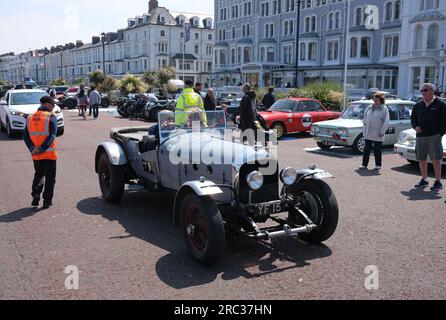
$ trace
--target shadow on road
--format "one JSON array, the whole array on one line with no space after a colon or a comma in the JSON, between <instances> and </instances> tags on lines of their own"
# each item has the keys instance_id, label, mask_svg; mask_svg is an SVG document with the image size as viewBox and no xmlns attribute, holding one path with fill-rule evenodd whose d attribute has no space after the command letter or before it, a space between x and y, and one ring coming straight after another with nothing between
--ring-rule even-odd
<instances>
[{"instance_id":1,"label":"shadow on road","mask_svg":"<svg viewBox=\"0 0 446 320\"><path fill-rule=\"evenodd\" d=\"M34 215L39 212L39 210L34 208L24 208L11 212L10 212L0 216L0 223L9 223L21 221L25 219Z\"/></svg>"},{"instance_id":2,"label":"shadow on road","mask_svg":"<svg viewBox=\"0 0 446 320\"><path fill-rule=\"evenodd\" d=\"M381 176L381 172L378 170L359 169L355 170L355 172L360 176L364 177Z\"/></svg>"},{"instance_id":3,"label":"shadow on road","mask_svg":"<svg viewBox=\"0 0 446 320\"><path fill-rule=\"evenodd\" d=\"M437 192L430 191L429 187L423 190L424 189L415 189L415 188L409 191L402 191L401 194L406 197L407 197L409 201L417 201L434 200L438 200L442 199L442 196Z\"/></svg>"},{"instance_id":4,"label":"shadow on road","mask_svg":"<svg viewBox=\"0 0 446 320\"><path fill-rule=\"evenodd\" d=\"M110 239L114 241L134 237L138 238L169 252L168 254L157 261L156 266L156 272L161 281L173 288L179 289L197 286L213 282L221 274L222 280L230 280L242 277L247 279L261 277L268 274L311 265L309 261L331 256L332 252L329 248L323 245L318 246L306 244L294 238L277 239L272 243L262 243L247 239L227 240L225 253L220 263L213 268L207 268L198 264L190 257L185 248L178 230L173 227L172 222L173 199L170 194L127 193L119 207L108 204L100 198L89 198L78 203L77 207L80 212L89 215L99 215L111 221L116 221L124 227L129 236L115 237Z\"/></svg>"},{"instance_id":5,"label":"shadow on road","mask_svg":"<svg viewBox=\"0 0 446 320\"><path fill-rule=\"evenodd\" d=\"M392 168L392 170L401 173L410 174L418 177L419 179L418 180L414 182L414 184L420 180L421 178L420 174L420 170L418 164L414 165L410 164L406 165ZM432 165L429 165L429 169L428 174L430 178L435 178L435 174ZM442 177L446 179L446 166L443 166L442 171Z\"/></svg>"}]
</instances>

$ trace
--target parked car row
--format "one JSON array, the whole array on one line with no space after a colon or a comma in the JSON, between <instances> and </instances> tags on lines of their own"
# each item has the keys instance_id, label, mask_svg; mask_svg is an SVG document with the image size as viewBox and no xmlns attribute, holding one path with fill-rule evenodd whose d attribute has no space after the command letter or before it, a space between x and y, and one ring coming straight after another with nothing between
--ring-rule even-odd
<instances>
[{"instance_id":1,"label":"parked car row","mask_svg":"<svg viewBox=\"0 0 446 320\"><path fill-rule=\"evenodd\" d=\"M74 109L78 107L78 101L76 97L77 93L79 89L79 86L74 86L70 87L66 86L56 86L56 99L60 101L62 108L70 109ZM108 108L111 104L110 100L106 94L101 94L101 107ZM90 88L86 86L85 91L89 92ZM50 92L51 88L49 88L45 91L48 93Z\"/></svg>"}]
</instances>

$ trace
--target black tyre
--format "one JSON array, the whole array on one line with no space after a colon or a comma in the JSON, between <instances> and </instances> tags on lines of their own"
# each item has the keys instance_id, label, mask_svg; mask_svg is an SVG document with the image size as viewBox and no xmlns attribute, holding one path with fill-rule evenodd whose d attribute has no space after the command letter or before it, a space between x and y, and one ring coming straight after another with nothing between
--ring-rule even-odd
<instances>
[{"instance_id":1,"label":"black tyre","mask_svg":"<svg viewBox=\"0 0 446 320\"><path fill-rule=\"evenodd\" d=\"M64 128L59 128L57 132L57 136L63 136L64 134Z\"/></svg>"},{"instance_id":2,"label":"black tyre","mask_svg":"<svg viewBox=\"0 0 446 320\"><path fill-rule=\"evenodd\" d=\"M270 129L271 130L275 130L277 133L277 139L279 140L283 138L286 134L286 129L284 124L282 123L273 123L273 124Z\"/></svg>"},{"instance_id":3,"label":"black tyre","mask_svg":"<svg viewBox=\"0 0 446 320\"><path fill-rule=\"evenodd\" d=\"M0 132L5 132L6 130L6 129L3 125L0 119Z\"/></svg>"},{"instance_id":4,"label":"black tyre","mask_svg":"<svg viewBox=\"0 0 446 320\"><path fill-rule=\"evenodd\" d=\"M78 106L78 102L77 99L73 98L66 98L63 103L63 107L68 109L70 110L74 109Z\"/></svg>"},{"instance_id":5,"label":"black tyre","mask_svg":"<svg viewBox=\"0 0 446 320\"><path fill-rule=\"evenodd\" d=\"M105 97L101 99L101 107L104 108L108 108L111 104L110 100L107 98Z\"/></svg>"},{"instance_id":6,"label":"black tyre","mask_svg":"<svg viewBox=\"0 0 446 320\"><path fill-rule=\"evenodd\" d=\"M354 152L359 155L361 155L364 153L365 147L365 139L363 135L364 134L360 134L355 141L352 147Z\"/></svg>"},{"instance_id":7,"label":"black tyre","mask_svg":"<svg viewBox=\"0 0 446 320\"><path fill-rule=\"evenodd\" d=\"M12 139L13 138L15 137L15 132L12 130L9 119L7 117L6 119L6 131L8 138Z\"/></svg>"},{"instance_id":8,"label":"black tyre","mask_svg":"<svg viewBox=\"0 0 446 320\"><path fill-rule=\"evenodd\" d=\"M323 142L317 142L318 147L323 150L329 150L333 147L332 146L324 144Z\"/></svg>"},{"instance_id":9,"label":"black tyre","mask_svg":"<svg viewBox=\"0 0 446 320\"><path fill-rule=\"evenodd\" d=\"M181 206L181 225L182 235L186 246L189 252L195 260L204 265L211 266L217 263L221 258L224 252L225 242L225 235L224 224L218 208L213 200L209 197L199 197L194 194L189 194L184 199Z\"/></svg>"},{"instance_id":10,"label":"black tyre","mask_svg":"<svg viewBox=\"0 0 446 320\"><path fill-rule=\"evenodd\" d=\"M335 196L331 188L324 181L308 179L299 184L293 191L295 197L301 204L301 208L318 228L309 233L300 234L300 239L308 243L319 244L329 239L335 232L338 224L339 214L338 204ZM300 217L301 215L295 212L290 212L290 219L295 216L299 216L301 224L307 224L306 220Z\"/></svg>"},{"instance_id":11,"label":"black tyre","mask_svg":"<svg viewBox=\"0 0 446 320\"><path fill-rule=\"evenodd\" d=\"M102 193L104 198L107 202L115 204L120 202L122 198L124 193L125 181L125 177L124 170L122 166L115 166L111 164L105 151L99 158L98 169L99 182Z\"/></svg>"},{"instance_id":12,"label":"black tyre","mask_svg":"<svg viewBox=\"0 0 446 320\"><path fill-rule=\"evenodd\" d=\"M128 115L127 111L127 107L125 106L120 106L122 107L118 107L117 110L118 114L123 117L127 117Z\"/></svg>"}]
</instances>

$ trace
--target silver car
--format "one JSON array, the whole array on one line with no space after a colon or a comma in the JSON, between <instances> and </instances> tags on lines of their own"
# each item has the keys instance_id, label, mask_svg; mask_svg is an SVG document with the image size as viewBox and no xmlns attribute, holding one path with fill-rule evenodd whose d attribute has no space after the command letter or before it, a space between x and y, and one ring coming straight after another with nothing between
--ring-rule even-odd
<instances>
[{"instance_id":1,"label":"silver car","mask_svg":"<svg viewBox=\"0 0 446 320\"><path fill-rule=\"evenodd\" d=\"M350 103L339 119L322 122L317 123L313 125L311 133L316 141L318 146L322 149L327 150L334 146L339 146L352 147L355 153L360 154L364 153L365 141L363 134L364 126L363 120L365 111L368 107L373 105L373 100L361 100ZM384 146L392 146L396 143L401 132L411 128L411 115L415 103L411 101L395 99L388 99L386 102L390 115L390 119L389 128L386 133L385 137Z\"/></svg>"},{"instance_id":2,"label":"silver car","mask_svg":"<svg viewBox=\"0 0 446 320\"><path fill-rule=\"evenodd\" d=\"M223 111L207 112L196 111L189 113L163 112L159 114L158 127L119 128L111 131L111 141L100 144L96 153L96 169L103 198L110 203L119 203L124 194L125 185L129 185L130 190L148 190L152 192L170 192L173 196L174 209L172 214L175 226L180 228L185 244L192 257L202 264L213 265L223 256L225 244L225 233L235 236L242 236L264 241L278 237L297 236L310 243L320 243L330 238L335 232L338 222L338 205L333 191L323 179L332 178L331 174L314 166L303 169L288 167L279 172L278 162L271 143L251 146L234 141L227 129L225 115ZM259 224L272 221L267 228L262 229ZM281 180L283 187L279 189Z\"/></svg>"}]
</instances>

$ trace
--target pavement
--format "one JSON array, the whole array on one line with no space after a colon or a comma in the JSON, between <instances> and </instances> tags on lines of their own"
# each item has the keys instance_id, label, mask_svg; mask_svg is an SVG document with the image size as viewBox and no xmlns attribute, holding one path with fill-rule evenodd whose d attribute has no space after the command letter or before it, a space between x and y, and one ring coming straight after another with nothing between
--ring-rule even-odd
<instances>
[{"instance_id":1,"label":"pavement","mask_svg":"<svg viewBox=\"0 0 446 320\"><path fill-rule=\"evenodd\" d=\"M439 193L417 190L412 187L420 180L418 170L390 150L386 150L382 173L358 171L362 160L348 149L319 152L309 135L294 135L279 144L279 158L282 166L306 167L314 164L332 173L336 177L327 181L334 190L340 207L340 219L337 233L321 246L310 245L293 238L275 240L271 243L260 243L250 240L228 241L223 259L213 269L200 266L191 259L185 249L178 231L172 225L172 200L171 195L128 192L120 205L108 205L102 199L93 163L98 143L109 140L108 133L112 127L139 126L141 122L118 118L110 112L101 112L99 120L81 120L75 112L65 112L65 135L57 139L60 155L54 206L47 210L30 209L33 168L29 153L20 138L9 140L4 133L0 133L0 299L173 299L212 300L233 299L237 300L382 299L446 299L446 190ZM71 267L79 271L79 289L67 289L66 283ZM373 286L365 285L371 283L370 277L374 278Z\"/></svg>"}]
</instances>

